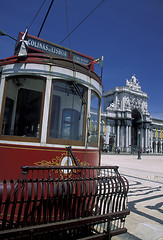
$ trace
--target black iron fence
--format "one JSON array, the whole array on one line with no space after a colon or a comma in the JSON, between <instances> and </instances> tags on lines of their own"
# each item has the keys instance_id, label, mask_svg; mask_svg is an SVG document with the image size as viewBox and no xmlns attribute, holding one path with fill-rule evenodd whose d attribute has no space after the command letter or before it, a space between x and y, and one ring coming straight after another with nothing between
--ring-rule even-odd
<instances>
[{"instance_id":1,"label":"black iron fence","mask_svg":"<svg viewBox=\"0 0 163 240\"><path fill-rule=\"evenodd\" d=\"M119 174L117 166L89 167L31 167L27 166L22 168L22 174L18 181L4 181L0 183L0 239L15 239L19 238L28 239L78 239L82 238L86 240L89 235L89 239L111 239L112 236L126 232L125 223L125 219L129 212L127 205L127 194L129 189L129 185L127 179Z\"/></svg>"}]
</instances>

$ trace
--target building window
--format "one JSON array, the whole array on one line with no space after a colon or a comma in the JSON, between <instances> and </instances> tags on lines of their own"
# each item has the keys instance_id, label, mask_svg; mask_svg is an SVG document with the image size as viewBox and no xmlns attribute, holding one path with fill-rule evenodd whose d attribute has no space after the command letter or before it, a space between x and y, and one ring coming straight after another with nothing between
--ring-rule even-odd
<instances>
[{"instance_id":1,"label":"building window","mask_svg":"<svg viewBox=\"0 0 163 240\"><path fill-rule=\"evenodd\" d=\"M8 136L8 137L12 136L23 137L23 141L25 137L38 138L40 134L40 130L41 114L43 95L44 87L44 81L39 79L30 78L24 77L18 77L14 78L7 79L6 86L7 89L6 92L3 118L1 126L1 136Z\"/></svg>"},{"instance_id":2,"label":"building window","mask_svg":"<svg viewBox=\"0 0 163 240\"><path fill-rule=\"evenodd\" d=\"M97 146L98 144L99 128L99 113L100 101L98 95L93 92L91 93L91 97L90 114L89 131L89 135L88 139L89 145L93 145Z\"/></svg>"},{"instance_id":3,"label":"building window","mask_svg":"<svg viewBox=\"0 0 163 240\"><path fill-rule=\"evenodd\" d=\"M50 119L49 127L48 142L57 143L70 144L72 140L74 144L76 140L80 145L79 140L83 146L84 142L85 133L86 103L85 99L86 95L86 90L84 87L72 82L57 80L53 80L53 86L51 102Z\"/></svg>"}]
</instances>

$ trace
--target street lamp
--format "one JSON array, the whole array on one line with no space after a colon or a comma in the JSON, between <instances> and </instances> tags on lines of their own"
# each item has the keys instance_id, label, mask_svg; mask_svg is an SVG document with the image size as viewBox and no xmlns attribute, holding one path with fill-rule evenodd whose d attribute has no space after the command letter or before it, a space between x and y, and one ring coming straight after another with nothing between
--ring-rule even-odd
<instances>
[{"instance_id":1,"label":"street lamp","mask_svg":"<svg viewBox=\"0 0 163 240\"><path fill-rule=\"evenodd\" d=\"M5 33L1 30L0 31L0 36L7 36L12 39L16 41L16 39L9 35Z\"/></svg>"},{"instance_id":2,"label":"street lamp","mask_svg":"<svg viewBox=\"0 0 163 240\"><path fill-rule=\"evenodd\" d=\"M141 131L139 129L138 134L139 143L138 150L138 159L141 159L141 152L140 139Z\"/></svg>"}]
</instances>

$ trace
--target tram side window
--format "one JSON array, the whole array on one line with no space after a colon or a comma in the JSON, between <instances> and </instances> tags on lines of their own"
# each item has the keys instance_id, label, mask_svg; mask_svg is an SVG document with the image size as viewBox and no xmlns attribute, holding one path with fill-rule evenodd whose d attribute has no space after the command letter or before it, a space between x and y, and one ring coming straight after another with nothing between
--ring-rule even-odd
<instances>
[{"instance_id":1,"label":"tram side window","mask_svg":"<svg viewBox=\"0 0 163 240\"><path fill-rule=\"evenodd\" d=\"M83 140L83 133L84 113L84 109L85 105L83 104L83 100L85 97L85 91L84 87L78 85L74 85L74 83L65 81L58 80L54 80L53 83L53 93L52 100L51 113L50 122L49 137L51 140L54 139L68 140L81 141Z\"/></svg>"},{"instance_id":2,"label":"tram side window","mask_svg":"<svg viewBox=\"0 0 163 240\"><path fill-rule=\"evenodd\" d=\"M15 79L9 79L7 85L7 89L4 113L2 124L2 129L1 134L11 136L32 137L38 137L39 135L40 124L41 112L42 98L43 94L44 84L43 80L28 78L19 78Z\"/></svg>"},{"instance_id":3,"label":"tram side window","mask_svg":"<svg viewBox=\"0 0 163 240\"><path fill-rule=\"evenodd\" d=\"M98 96L93 92L91 94L91 98L90 113L89 130L89 134L88 141L89 143L97 146L98 142L99 126L99 111L100 101Z\"/></svg>"}]
</instances>

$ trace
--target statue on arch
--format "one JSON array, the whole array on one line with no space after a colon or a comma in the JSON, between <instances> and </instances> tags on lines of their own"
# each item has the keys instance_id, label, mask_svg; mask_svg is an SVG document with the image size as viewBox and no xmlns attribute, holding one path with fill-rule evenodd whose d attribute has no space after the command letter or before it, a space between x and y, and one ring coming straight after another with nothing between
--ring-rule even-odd
<instances>
[{"instance_id":1,"label":"statue on arch","mask_svg":"<svg viewBox=\"0 0 163 240\"><path fill-rule=\"evenodd\" d=\"M141 91L141 87L139 86L139 82L135 75L135 74L128 80L127 78L126 82L126 86L127 86L131 89L138 91Z\"/></svg>"}]
</instances>

